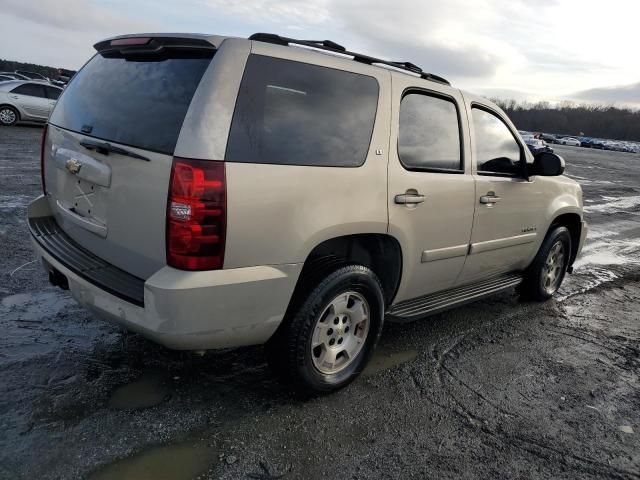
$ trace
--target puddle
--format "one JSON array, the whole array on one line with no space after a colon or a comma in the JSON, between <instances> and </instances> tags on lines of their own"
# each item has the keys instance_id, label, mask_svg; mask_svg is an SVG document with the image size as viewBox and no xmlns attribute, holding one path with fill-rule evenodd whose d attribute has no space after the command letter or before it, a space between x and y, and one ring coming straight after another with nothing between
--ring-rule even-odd
<instances>
[{"instance_id":1,"label":"puddle","mask_svg":"<svg viewBox=\"0 0 640 480\"><path fill-rule=\"evenodd\" d=\"M3 307L12 307L25 305L31 301L32 301L33 297L31 294L23 293L19 293L21 294L16 294L8 296L2 299L1 303Z\"/></svg>"},{"instance_id":2,"label":"puddle","mask_svg":"<svg viewBox=\"0 0 640 480\"><path fill-rule=\"evenodd\" d=\"M206 472L218 457L215 449L203 443L186 443L157 447L143 451L110 464L96 471L88 476L88 480L190 480Z\"/></svg>"},{"instance_id":3,"label":"puddle","mask_svg":"<svg viewBox=\"0 0 640 480\"><path fill-rule=\"evenodd\" d=\"M70 297L55 289L49 289L35 293L20 293L4 297L0 304L0 315L18 319L24 321L41 321L56 315L68 307L75 304Z\"/></svg>"},{"instance_id":4,"label":"puddle","mask_svg":"<svg viewBox=\"0 0 640 480\"><path fill-rule=\"evenodd\" d=\"M33 198L33 197L26 195L0 195L0 210L12 210L21 208L25 208L28 204Z\"/></svg>"},{"instance_id":5,"label":"puddle","mask_svg":"<svg viewBox=\"0 0 640 480\"><path fill-rule=\"evenodd\" d=\"M69 348L88 348L101 331L93 326L79 306L66 293L58 289L50 288L32 293L20 293L6 296L0 300L0 352L0 367L16 361L25 361L36 356L59 351L61 344ZM95 325L103 326L104 322Z\"/></svg>"},{"instance_id":6,"label":"puddle","mask_svg":"<svg viewBox=\"0 0 640 480\"><path fill-rule=\"evenodd\" d=\"M640 263L640 240L633 238L621 239L621 240L610 238L603 236L601 240L591 241L584 247L580 257L576 261L574 265L576 268L588 265L623 265L627 264Z\"/></svg>"},{"instance_id":7,"label":"puddle","mask_svg":"<svg viewBox=\"0 0 640 480\"><path fill-rule=\"evenodd\" d=\"M637 207L640 203L640 196L616 197L603 196L602 198L604 202L594 205L584 206L584 211L591 213L597 212L602 213L607 213L618 212L622 210L628 210Z\"/></svg>"},{"instance_id":8,"label":"puddle","mask_svg":"<svg viewBox=\"0 0 640 480\"><path fill-rule=\"evenodd\" d=\"M617 274L609 269L593 266L585 273L578 271L576 274L566 277L556 297L557 302L561 302L575 295L584 293L596 288L601 285L612 281L618 278Z\"/></svg>"},{"instance_id":9,"label":"puddle","mask_svg":"<svg viewBox=\"0 0 640 480\"><path fill-rule=\"evenodd\" d=\"M623 256L617 254L611 251L596 251L596 252L583 255L573 264L576 269L586 265L624 265L629 263L629 259Z\"/></svg>"},{"instance_id":10,"label":"puddle","mask_svg":"<svg viewBox=\"0 0 640 480\"><path fill-rule=\"evenodd\" d=\"M387 370L402 364L413 360L417 357L418 353L416 350L410 350L392 353L388 353L378 350L374 354L369 363L361 375L368 376L374 375L382 371Z\"/></svg>"},{"instance_id":11,"label":"puddle","mask_svg":"<svg viewBox=\"0 0 640 480\"><path fill-rule=\"evenodd\" d=\"M170 390L162 373L158 371L146 371L138 379L128 384L123 385L114 391L109 400L109 407L118 410L138 410L152 407L161 403L165 400L170 393Z\"/></svg>"}]
</instances>

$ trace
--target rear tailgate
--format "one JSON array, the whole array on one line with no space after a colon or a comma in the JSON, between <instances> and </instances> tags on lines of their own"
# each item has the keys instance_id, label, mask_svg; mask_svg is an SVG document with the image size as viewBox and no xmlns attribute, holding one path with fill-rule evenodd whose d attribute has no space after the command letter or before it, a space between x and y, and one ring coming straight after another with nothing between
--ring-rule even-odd
<instances>
[{"instance_id":1,"label":"rear tailgate","mask_svg":"<svg viewBox=\"0 0 640 480\"><path fill-rule=\"evenodd\" d=\"M46 194L59 226L80 245L104 260L137 277L147 278L166 264L165 241L166 205L173 153L186 114L197 87L214 54L214 46L200 39L172 38L144 38L101 42L95 46L98 52L73 79L59 100L50 119L50 125L44 148L44 174Z\"/></svg>"}]
</instances>

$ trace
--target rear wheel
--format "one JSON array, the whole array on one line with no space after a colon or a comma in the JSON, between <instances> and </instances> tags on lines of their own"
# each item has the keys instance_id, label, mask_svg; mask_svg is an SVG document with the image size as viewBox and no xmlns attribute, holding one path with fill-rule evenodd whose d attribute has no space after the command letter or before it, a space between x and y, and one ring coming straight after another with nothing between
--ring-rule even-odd
<instances>
[{"instance_id":1,"label":"rear wheel","mask_svg":"<svg viewBox=\"0 0 640 480\"><path fill-rule=\"evenodd\" d=\"M566 273L571 254L571 236L568 229L562 225L549 232L530 267L525 274L525 278L520 290L523 297L539 301L543 301L552 297L560 287Z\"/></svg>"},{"instance_id":2,"label":"rear wheel","mask_svg":"<svg viewBox=\"0 0 640 480\"><path fill-rule=\"evenodd\" d=\"M350 265L341 268L329 275L308 293L295 312L291 312L279 330L267 345L267 353L270 364L279 375L297 390L307 394L327 393L344 387L360 374L372 354L382 331L384 303L381 285L376 275L368 268L358 265Z\"/></svg>"},{"instance_id":3,"label":"rear wheel","mask_svg":"<svg viewBox=\"0 0 640 480\"><path fill-rule=\"evenodd\" d=\"M0 109L0 125L6 126L10 126L16 124L19 118L18 113L13 107L7 106L2 106Z\"/></svg>"}]
</instances>

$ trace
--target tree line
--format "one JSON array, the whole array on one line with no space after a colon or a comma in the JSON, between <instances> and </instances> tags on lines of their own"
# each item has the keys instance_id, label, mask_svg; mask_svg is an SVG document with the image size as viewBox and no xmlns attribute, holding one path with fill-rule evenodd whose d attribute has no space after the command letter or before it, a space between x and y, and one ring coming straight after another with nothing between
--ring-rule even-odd
<instances>
[{"instance_id":1,"label":"tree line","mask_svg":"<svg viewBox=\"0 0 640 480\"><path fill-rule=\"evenodd\" d=\"M554 106L547 102L529 103L510 100L493 99L508 115L518 129L534 132L540 132L579 136L584 136L608 139L640 141L640 110L621 108L610 105L577 104L568 101Z\"/></svg>"},{"instance_id":2,"label":"tree line","mask_svg":"<svg viewBox=\"0 0 640 480\"><path fill-rule=\"evenodd\" d=\"M21 70L33 72L38 73L45 76L49 78L57 78L58 76L57 68L28 63L0 59L0 71L13 72L17 70Z\"/></svg>"}]
</instances>

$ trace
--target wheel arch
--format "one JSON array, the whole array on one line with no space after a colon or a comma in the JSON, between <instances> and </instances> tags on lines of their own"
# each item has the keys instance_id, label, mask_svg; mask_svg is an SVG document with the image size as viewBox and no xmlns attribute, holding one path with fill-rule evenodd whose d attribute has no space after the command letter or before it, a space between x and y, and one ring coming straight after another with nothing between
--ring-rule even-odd
<instances>
[{"instance_id":1,"label":"wheel arch","mask_svg":"<svg viewBox=\"0 0 640 480\"><path fill-rule=\"evenodd\" d=\"M580 242L582 225L582 219L580 214L575 212L570 212L566 213L561 213L554 218L546 232L545 236L555 228L559 226L564 226L569 230L572 245L570 258L568 266L572 266L577 256L577 249Z\"/></svg>"},{"instance_id":2,"label":"wheel arch","mask_svg":"<svg viewBox=\"0 0 640 480\"><path fill-rule=\"evenodd\" d=\"M391 303L399 287L402 273L402 252L399 241L391 235L378 233L365 233L340 236L325 240L314 247L305 259L303 268L297 282L288 309L296 308L306 292L334 270L349 264L358 264L368 267L378 276L383 288L383 293L386 305Z\"/></svg>"}]
</instances>

